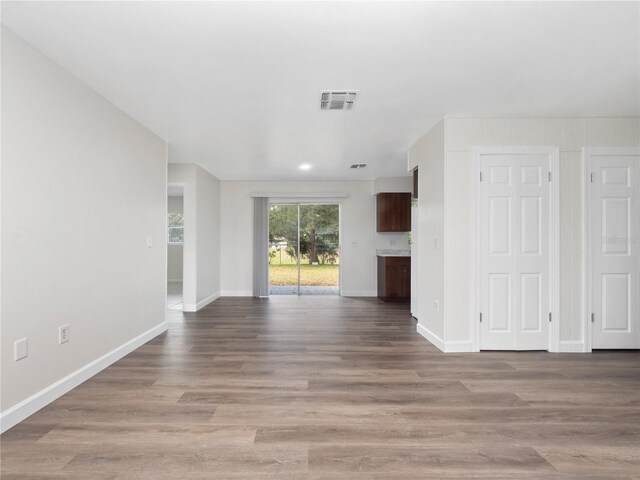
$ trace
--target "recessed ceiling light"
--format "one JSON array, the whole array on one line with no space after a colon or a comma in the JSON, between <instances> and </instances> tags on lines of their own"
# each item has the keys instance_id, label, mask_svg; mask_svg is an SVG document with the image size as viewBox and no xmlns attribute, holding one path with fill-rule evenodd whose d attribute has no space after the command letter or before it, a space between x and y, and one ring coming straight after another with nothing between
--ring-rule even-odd
<instances>
[{"instance_id":1,"label":"recessed ceiling light","mask_svg":"<svg viewBox=\"0 0 640 480\"><path fill-rule=\"evenodd\" d=\"M303 164L298 167L302 170L309 170L311 169L311 165L307 164Z\"/></svg>"}]
</instances>

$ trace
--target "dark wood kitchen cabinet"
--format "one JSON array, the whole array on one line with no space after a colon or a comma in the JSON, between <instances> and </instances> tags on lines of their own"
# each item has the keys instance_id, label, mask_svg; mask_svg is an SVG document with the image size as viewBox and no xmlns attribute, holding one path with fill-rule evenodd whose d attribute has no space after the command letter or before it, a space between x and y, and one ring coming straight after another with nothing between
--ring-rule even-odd
<instances>
[{"instance_id":1,"label":"dark wood kitchen cabinet","mask_svg":"<svg viewBox=\"0 0 640 480\"><path fill-rule=\"evenodd\" d=\"M411 257L383 256L378 256L377 274L378 288L378 297L384 301L406 302L410 301Z\"/></svg>"},{"instance_id":2,"label":"dark wood kitchen cabinet","mask_svg":"<svg viewBox=\"0 0 640 480\"><path fill-rule=\"evenodd\" d=\"M377 232L407 232L411 230L411 201L412 193L379 193L376 198Z\"/></svg>"}]
</instances>

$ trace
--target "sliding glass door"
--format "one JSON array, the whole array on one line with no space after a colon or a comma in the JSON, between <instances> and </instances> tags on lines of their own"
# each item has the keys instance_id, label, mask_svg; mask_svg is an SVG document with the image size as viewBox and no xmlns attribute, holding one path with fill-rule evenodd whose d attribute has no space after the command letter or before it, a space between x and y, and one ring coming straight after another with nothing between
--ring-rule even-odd
<instances>
[{"instance_id":1,"label":"sliding glass door","mask_svg":"<svg viewBox=\"0 0 640 480\"><path fill-rule=\"evenodd\" d=\"M339 294L339 205L300 205L299 225L300 239L300 293L315 294Z\"/></svg>"},{"instance_id":2,"label":"sliding glass door","mask_svg":"<svg viewBox=\"0 0 640 480\"><path fill-rule=\"evenodd\" d=\"M299 287L299 208L297 204L283 204L279 205L270 205L269 210L269 294L299 295Z\"/></svg>"},{"instance_id":3,"label":"sliding glass door","mask_svg":"<svg viewBox=\"0 0 640 480\"><path fill-rule=\"evenodd\" d=\"M309 294L314 295L339 294L339 204L271 204L269 212L269 295L294 295Z\"/></svg>"}]
</instances>

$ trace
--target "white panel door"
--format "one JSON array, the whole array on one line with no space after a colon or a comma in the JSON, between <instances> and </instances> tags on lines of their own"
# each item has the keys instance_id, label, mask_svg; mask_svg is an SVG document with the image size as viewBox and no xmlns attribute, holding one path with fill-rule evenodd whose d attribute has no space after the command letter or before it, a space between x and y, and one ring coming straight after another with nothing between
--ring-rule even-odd
<instances>
[{"instance_id":1,"label":"white panel door","mask_svg":"<svg viewBox=\"0 0 640 480\"><path fill-rule=\"evenodd\" d=\"M640 348L640 199L640 155L591 155L592 176L590 201L591 249L591 295L593 311L592 318L592 348Z\"/></svg>"},{"instance_id":2,"label":"white panel door","mask_svg":"<svg viewBox=\"0 0 640 480\"><path fill-rule=\"evenodd\" d=\"M550 279L550 189L549 185L550 157L545 154L481 155L482 180L480 184L479 230L480 234L480 310L482 317L480 328L480 348L486 350L547 350L549 345Z\"/></svg>"}]
</instances>

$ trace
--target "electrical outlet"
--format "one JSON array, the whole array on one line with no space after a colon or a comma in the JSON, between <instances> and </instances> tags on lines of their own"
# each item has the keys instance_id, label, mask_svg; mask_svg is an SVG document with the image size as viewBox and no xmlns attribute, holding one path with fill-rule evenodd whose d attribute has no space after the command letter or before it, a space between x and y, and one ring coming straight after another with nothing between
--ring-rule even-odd
<instances>
[{"instance_id":1,"label":"electrical outlet","mask_svg":"<svg viewBox=\"0 0 640 480\"><path fill-rule=\"evenodd\" d=\"M396 240L394 239L392 239L389 241L390 245L391 246L395 246L396 244Z\"/></svg>"},{"instance_id":2,"label":"electrical outlet","mask_svg":"<svg viewBox=\"0 0 640 480\"><path fill-rule=\"evenodd\" d=\"M28 338L24 338L14 342L14 361L18 361L28 356Z\"/></svg>"},{"instance_id":3,"label":"electrical outlet","mask_svg":"<svg viewBox=\"0 0 640 480\"><path fill-rule=\"evenodd\" d=\"M68 324L59 327L59 344L67 343L70 339L70 327Z\"/></svg>"}]
</instances>

